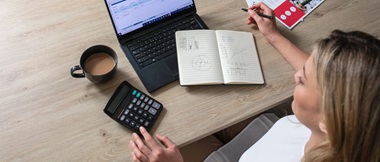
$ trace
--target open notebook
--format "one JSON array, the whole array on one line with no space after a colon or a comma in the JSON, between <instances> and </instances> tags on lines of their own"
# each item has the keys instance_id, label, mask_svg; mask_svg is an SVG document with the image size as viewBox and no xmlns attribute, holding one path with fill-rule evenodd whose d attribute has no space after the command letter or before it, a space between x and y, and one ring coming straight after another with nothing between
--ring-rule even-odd
<instances>
[{"instance_id":1,"label":"open notebook","mask_svg":"<svg viewBox=\"0 0 380 162\"><path fill-rule=\"evenodd\" d=\"M224 84L264 84L263 76L256 48L252 34L248 32L244 32L223 30L193 30L191 31L180 31L176 32L176 41L180 83L182 86L193 85Z\"/></svg>"}]
</instances>

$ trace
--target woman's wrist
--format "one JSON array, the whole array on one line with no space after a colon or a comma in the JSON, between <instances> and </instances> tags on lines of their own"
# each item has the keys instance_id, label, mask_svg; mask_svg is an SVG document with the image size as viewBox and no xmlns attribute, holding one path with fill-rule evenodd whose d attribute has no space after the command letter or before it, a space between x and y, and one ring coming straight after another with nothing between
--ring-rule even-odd
<instances>
[{"instance_id":1,"label":"woman's wrist","mask_svg":"<svg viewBox=\"0 0 380 162\"><path fill-rule=\"evenodd\" d=\"M276 29L276 31L266 34L264 34L264 36L269 43L275 46L279 41L280 43L283 38L283 37Z\"/></svg>"}]
</instances>

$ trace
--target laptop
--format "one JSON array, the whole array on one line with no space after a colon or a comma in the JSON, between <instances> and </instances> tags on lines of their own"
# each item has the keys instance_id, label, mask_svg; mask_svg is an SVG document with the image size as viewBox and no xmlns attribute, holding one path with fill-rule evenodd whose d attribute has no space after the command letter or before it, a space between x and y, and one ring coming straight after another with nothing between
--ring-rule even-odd
<instances>
[{"instance_id":1,"label":"laptop","mask_svg":"<svg viewBox=\"0 0 380 162\"><path fill-rule=\"evenodd\" d=\"M181 30L202 29L209 29L206 25L196 13L196 9L194 0L105 0L108 11L116 33L120 46L148 92L151 92L178 79L179 76L175 40L175 31Z\"/></svg>"}]
</instances>

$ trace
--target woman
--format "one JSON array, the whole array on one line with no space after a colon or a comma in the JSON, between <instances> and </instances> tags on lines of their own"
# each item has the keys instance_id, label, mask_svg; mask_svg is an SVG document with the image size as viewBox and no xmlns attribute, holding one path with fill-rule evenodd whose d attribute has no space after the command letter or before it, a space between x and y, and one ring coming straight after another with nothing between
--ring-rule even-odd
<instances>
[{"instance_id":1,"label":"woman","mask_svg":"<svg viewBox=\"0 0 380 162\"><path fill-rule=\"evenodd\" d=\"M249 13L248 24L256 24L263 35L289 62L298 71L294 76L297 84L295 89L292 109L297 120L308 129L301 129L299 134L308 136L307 140L299 143L296 147L302 147L303 152L297 153L288 160L295 161L320 162L324 161L335 162L347 162L351 161L360 162L380 162L380 156L380 41L374 37L361 32L350 32L334 31L329 37L319 41L314 48L311 57L306 53L298 48L278 32L274 20L265 19L257 15L257 11L269 15L273 15L273 11L263 4L259 3L250 7ZM174 143L166 137L158 135L156 137L164 146L160 145L141 127L147 145L135 134L131 146L133 150L132 156L135 161L150 161L179 162L183 161L180 151ZM280 119L264 136L243 154L239 161L276 161L274 155L284 153L280 150L274 151L265 147L265 141L270 141L274 132L278 131L276 125L280 123L290 125L295 123ZM265 156L259 152L269 152L274 156ZM300 138L295 135L288 138ZM281 140L287 145L287 140ZM292 130L285 130L291 133Z\"/></svg>"}]
</instances>

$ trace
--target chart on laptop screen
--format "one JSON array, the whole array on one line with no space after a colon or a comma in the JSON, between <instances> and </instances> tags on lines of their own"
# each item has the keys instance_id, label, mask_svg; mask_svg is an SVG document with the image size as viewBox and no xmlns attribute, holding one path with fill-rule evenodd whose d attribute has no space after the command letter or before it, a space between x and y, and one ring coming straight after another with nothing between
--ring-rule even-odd
<instances>
[{"instance_id":1,"label":"chart on laptop screen","mask_svg":"<svg viewBox=\"0 0 380 162\"><path fill-rule=\"evenodd\" d=\"M172 13L176 11L193 5L193 0L107 0L108 6L117 31L118 35L122 35L130 32L140 28L151 23L171 15Z\"/></svg>"}]
</instances>

